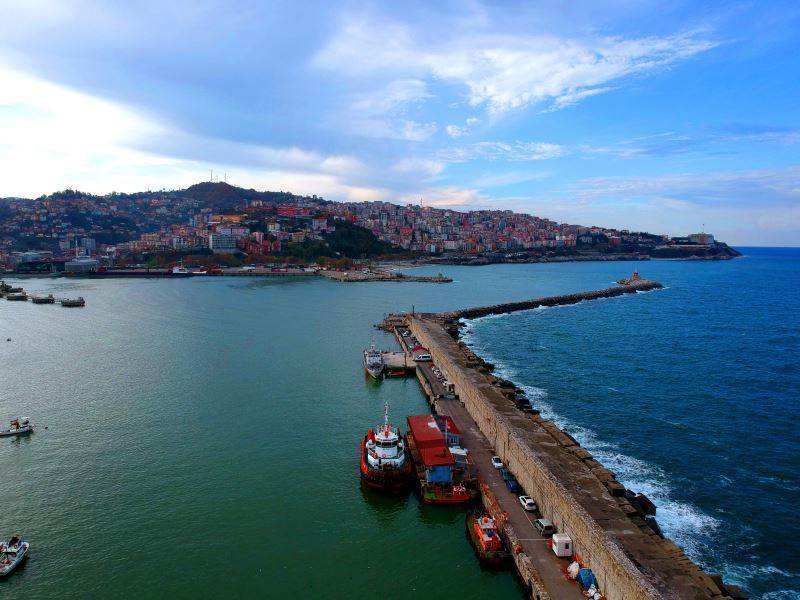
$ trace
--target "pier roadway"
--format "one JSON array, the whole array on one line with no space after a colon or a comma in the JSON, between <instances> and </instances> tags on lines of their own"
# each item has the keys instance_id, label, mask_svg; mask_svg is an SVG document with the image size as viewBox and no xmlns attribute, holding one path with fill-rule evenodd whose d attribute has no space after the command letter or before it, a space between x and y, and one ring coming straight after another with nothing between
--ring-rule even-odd
<instances>
[{"instance_id":1,"label":"pier roadway","mask_svg":"<svg viewBox=\"0 0 800 600\"><path fill-rule=\"evenodd\" d=\"M491 465L491 458L494 453L492 447L459 400L438 399L435 403L437 413L449 415L462 433L462 446L468 449L470 458L478 468L481 477L495 496L499 505L508 515L508 521L519 537L519 542L533 563L547 591L553 599L578 600L584 598L577 583L566 578L564 571L568 563L567 559L559 559L548 546L548 540L542 537L533 526L534 513L528 513L521 506L517 496L508 490L498 470Z\"/></svg>"},{"instance_id":2,"label":"pier roadway","mask_svg":"<svg viewBox=\"0 0 800 600\"><path fill-rule=\"evenodd\" d=\"M432 370L434 366L432 362L421 362L416 363L416 367L424 376L427 381L434 399L442 398L448 396L451 392L444 385L441 380L435 376Z\"/></svg>"}]
</instances>

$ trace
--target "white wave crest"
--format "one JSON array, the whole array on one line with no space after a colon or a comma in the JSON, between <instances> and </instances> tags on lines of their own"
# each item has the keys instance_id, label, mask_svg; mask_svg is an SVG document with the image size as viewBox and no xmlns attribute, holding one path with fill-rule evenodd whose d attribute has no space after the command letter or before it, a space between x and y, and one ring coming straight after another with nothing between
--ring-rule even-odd
<instances>
[{"instance_id":1,"label":"white wave crest","mask_svg":"<svg viewBox=\"0 0 800 600\"><path fill-rule=\"evenodd\" d=\"M665 535L682 547L689 557L701 564L709 554L714 532L721 525L718 520L688 503L675 500L667 474L657 466L622 452L616 444L599 438L592 430L576 424L566 417L556 412L548 401L548 393L545 389L532 385L520 383L519 374L512 368L500 362L485 348L476 344L474 329L471 329L467 343L486 360L495 365L495 372L498 376L515 382L526 393L533 407L539 410L543 417L552 421L561 428L567 431L602 464L614 473L619 481L628 488L646 494L657 506L657 521Z\"/></svg>"}]
</instances>

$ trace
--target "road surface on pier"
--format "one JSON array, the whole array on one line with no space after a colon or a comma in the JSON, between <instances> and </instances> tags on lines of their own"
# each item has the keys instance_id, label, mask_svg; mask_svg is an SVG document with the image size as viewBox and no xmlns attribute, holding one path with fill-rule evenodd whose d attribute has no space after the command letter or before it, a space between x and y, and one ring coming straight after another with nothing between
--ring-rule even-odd
<instances>
[{"instance_id":1,"label":"road surface on pier","mask_svg":"<svg viewBox=\"0 0 800 600\"><path fill-rule=\"evenodd\" d=\"M566 559L558 559L548 545L548 540L540 535L533 525L534 513L529 513L522 508L516 495L509 491L499 471L491 465L491 459L494 454L493 449L460 401L439 399L436 403L437 412L451 417L461 432L463 446L469 450L469 456L477 467L483 480L495 496L499 505L508 515L508 521L514 529L525 552L531 559L540 576L543 583L551 598L560 600L583 599L579 585L565 577L563 570L568 564Z\"/></svg>"}]
</instances>

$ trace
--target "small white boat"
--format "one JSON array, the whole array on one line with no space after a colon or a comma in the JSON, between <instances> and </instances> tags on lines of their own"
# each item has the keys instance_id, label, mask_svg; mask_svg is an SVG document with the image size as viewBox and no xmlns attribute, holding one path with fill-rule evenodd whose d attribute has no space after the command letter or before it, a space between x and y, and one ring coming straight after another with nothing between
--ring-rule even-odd
<instances>
[{"instance_id":1,"label":"small white boat","mask_svg":"<svg viewBox=\"0 0 800 600\"><path fill-rule=\"evenodd\" d=\"M30 433L33 431L33 426L27 418L15 419L11 421L9 429L4 430L0 430L0 437L4 437L22 435Z\"/></svg>"},{"instance_id":2,"label":"small white boat","mask_svg":"<svg viewBox=\"0 0 800 600\"><path fill-rule=\"evenodd\" d=\"M25 540L17 536L13 536L8 542L0 542L0 579L8 575L17 568L27 555L29 547L29 543Z\"/></svg>"}]
</instances>

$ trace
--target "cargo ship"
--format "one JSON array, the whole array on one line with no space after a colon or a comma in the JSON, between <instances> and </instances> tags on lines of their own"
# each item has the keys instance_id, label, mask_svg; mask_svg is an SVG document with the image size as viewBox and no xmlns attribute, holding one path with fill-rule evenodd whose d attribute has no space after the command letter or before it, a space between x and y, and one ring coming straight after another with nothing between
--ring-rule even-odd
<instances>
[{"instance_id":1,"label":"cargo ship","mask_svg":"<svg viewBox=\"0 0 800 600\"><path fill-rule=\"evenodd\" d=\"M407 417L409 428L407 439L409 452L414 463L420 496L423 502L434 504L464 504L472 502L477 496L477 481L472 472L472 465L468 458L467 451L460 447L460 433L451 418L445 415L419 415Z\"/></svg>"},{"instance_id":2,"label":"cargo ship","mask_svg":"<svg viewBox=\"0 0 800 600\"><path fill-rule=\"evenodd\" d=\"M496 527L494 520L488 514L472 512L466 516L466 527L468 536L482 564L495 568L503 567L511 556L504 548L503 542Z\"/></svg>"},{"instance_id":3,"label":"cargo ship","mask_svg":"<svg viewBox=\"0 0 800 600\"><path fill-rule=\"evenodd\" d=\"M412 465L407 453L406 445L398 429L390 424L388 418L388 403L384 411L384 422L375 429L370 428L361 442L360 475L362 483L368 488L384 492L401 492L407 489L411 483Z\"/></svg>"}]
</instances>

